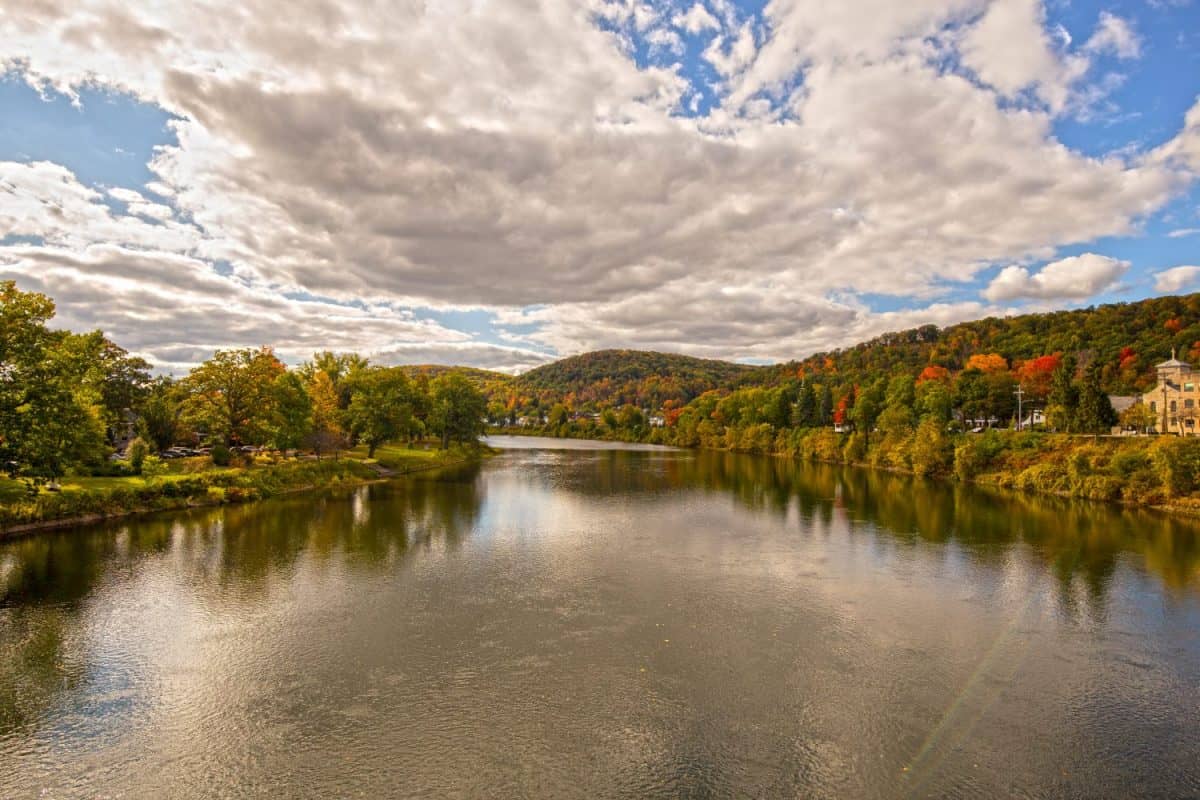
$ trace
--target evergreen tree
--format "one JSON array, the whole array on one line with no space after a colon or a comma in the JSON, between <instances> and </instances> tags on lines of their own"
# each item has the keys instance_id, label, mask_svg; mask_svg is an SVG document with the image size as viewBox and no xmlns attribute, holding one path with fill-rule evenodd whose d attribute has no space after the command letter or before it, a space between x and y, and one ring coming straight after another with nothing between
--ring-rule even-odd
<instances>
[{"instance_id":1,"label":"evergreen tree","mask_svg":"<svg viewBox=\"0 0 1200 800\"><path fill-rule=\"evenodd\" d=\"M1119 421L1108 396L1101 387L1101 369L1098 361L1093 361L1086 369L1077 392L1077 406L1075 416L1075 427L1080 433L1106 433Z\"/></svg>"},{"instance_id":2,"label":"evergreen tree","mask_svg":"<svg viewBox=\"0 0 1200 800\"><path fill-rule=\"evenodd\" d=\"M1079 395L1074 379L1077 364L1073 355L1065 355L1052 377L1046 413L1047 422L1055 429L1064 432L1077 431L1076 418L1079 402Z\"/></svg>"},{"instance_id":3,"label":"evergreen tree","mask_svg":"<svg viewBox=\"0 0 1200 800\"><path fill-rule=\"evenodd\" d=\"M821 385L821 389L816 395L816 417L815 422L817 426L823 427L832 425L834 409L834 402L831 384L827 381Z\"/></svg>"},{"instance_id":4,"label":"evergreen tree","mask_svg":"<svg viewBox=\"0 0 1200 800\"><path fill-rule=\"evenodd\" d=\"M809 381L803 381L800 386L795 404L792 409L791 422L792 427L814 427L818 424L817 417L817 397Z\"/></svg>"}]
</instances>

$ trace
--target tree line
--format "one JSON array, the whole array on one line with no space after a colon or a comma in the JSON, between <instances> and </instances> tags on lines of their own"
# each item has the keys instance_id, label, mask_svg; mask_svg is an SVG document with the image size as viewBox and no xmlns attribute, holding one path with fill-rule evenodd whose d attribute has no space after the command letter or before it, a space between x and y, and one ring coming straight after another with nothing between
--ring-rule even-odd
<instances>
[{"instance_id":1,"label":"tree line","mask_svg":"<svg viewBox=\"0 0 1200 800\"><path fill-rule=\"evenodd\" d=\"M486 398L473 382L455 370L410 379L404 368L375 365L359 355L322 352L295 368L288 368L269 347L221 350L181 379L153 375L150 365L96 332L81 334L50 328L55 304L45 295L19 290L13 281L0 281L0 459L7 474L34 482L57 479L71 471L102 472L110 468L109 455L136 435L130 451L161 452L176 446L211 446L215 462L226 459L231 448L247 447L313 451L318 457L362 443L372 458L382 443L436 437L442 447L475 442L483 432Z\"/></svg>"}]
</instances>

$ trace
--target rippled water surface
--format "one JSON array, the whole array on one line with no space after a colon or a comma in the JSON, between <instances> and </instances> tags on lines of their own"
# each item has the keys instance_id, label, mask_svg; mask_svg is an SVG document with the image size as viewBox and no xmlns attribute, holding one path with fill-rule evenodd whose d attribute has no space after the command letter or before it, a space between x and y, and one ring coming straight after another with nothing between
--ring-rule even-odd
<instances>
[{"instance_id":1,"label":"rippled water surface","mask_svg":"<svg viewBox=\"0 0 1200 800\"><path fill-rule=\"evenodd\" d=\"M0 797L874 797L1200 797L1200 538L1194 525L1105 506L1030 499L766 458L676 451L512 450L483 464L345 492L163 516L0 543Z\"/></svg>"}]
</instances>

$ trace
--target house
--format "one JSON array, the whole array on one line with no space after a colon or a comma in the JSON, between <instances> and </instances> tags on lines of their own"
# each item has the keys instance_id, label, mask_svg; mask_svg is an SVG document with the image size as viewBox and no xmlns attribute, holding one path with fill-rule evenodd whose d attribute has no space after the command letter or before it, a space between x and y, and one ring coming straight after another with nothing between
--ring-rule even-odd
<instances>
[{"instance_id":1,"label":"house","mask_svg":"<svg viewBox=\"0 0 1200 800\"><path fill-rule=\"evenodd\" d=\"M1172 357L1156 366L1157 376L1157 386L1140 397L1146 403L1155 418L1154 430L1159 433L1172 433L1188 436L1197 434L1197 400L1200 396L1197 390L1197 377L1190 364L1177 359L1173 350Z\"/></svg>"},{"instance_id":2,"label":"house","mask_svg":"<svg viewBox=\"0 0 1200 800\"><path fill-rule=\"evenodd\" d=\"M1020 429L1024 430L1028 430L1036 426L1044 426L1046 421L1043 409L1034 408L1020 423Z\"/></svg>"}]
</instances>

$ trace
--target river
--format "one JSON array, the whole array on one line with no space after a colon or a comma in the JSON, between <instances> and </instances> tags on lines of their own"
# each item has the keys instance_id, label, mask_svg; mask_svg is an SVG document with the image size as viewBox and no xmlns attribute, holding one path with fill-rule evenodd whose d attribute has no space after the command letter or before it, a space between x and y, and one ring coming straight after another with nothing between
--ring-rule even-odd
<instances>
[{"instance_id":1,"label":"river","mask_svg":"<svg viewBox=\"0 0 1200 800\"><path fill-rule=\"evenodd\" d=\"M1200 795L1200 531L1194 523L1096 504L1014 496L868 471L798 464L784 459L661 449L611 449L518 438L493 442L511 449L483 463L350 490L156 516L0 542L0 797L810 797L1192 797Z\"/></svg>"}]
</instances>

